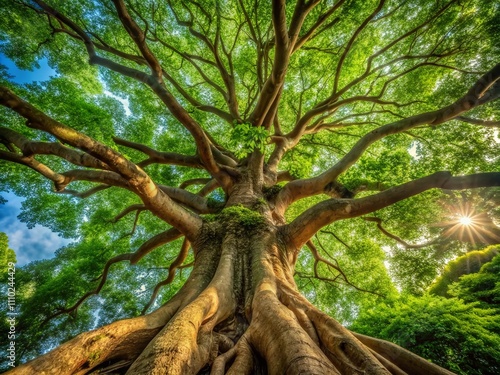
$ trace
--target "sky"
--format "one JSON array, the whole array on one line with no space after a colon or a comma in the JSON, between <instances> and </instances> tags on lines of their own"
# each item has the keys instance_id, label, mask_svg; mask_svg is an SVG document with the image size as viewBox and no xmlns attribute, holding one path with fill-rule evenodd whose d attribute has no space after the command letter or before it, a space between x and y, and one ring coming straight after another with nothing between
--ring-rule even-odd
<instances>
[{"instance_id":1,"label":"sky","mask_svg":"<svg viewBox=\"0 0 500 375\"><path fill-rule=\"evenodd\" d=\"M40 68L32 71L22 70L18 68L13 62L0 52L0 63L8 68L8 73L13 76L14 76L13 81L20 83L29 83L35 81L41 81L48 80L51 76L56 74L56 72L48 66L46 58L44 58L39 61Z\"/></svg>"},{"instance_id":2,"label":"sky","mask_svg":"<svg viewBox=\"0 0 500 375\"><path fill-rule=\"evenodd\" d=\"M0 204L0 231L7 234L9 242L9 247L16 252L17 265L22 266L34 260L39 260L53 257L56 250L66 244L70 241L60 237L49 229L45 227L38 225L30 229L16 217L21 213L21 206L23 199L17 196L12 193L0 192L0 195L8 201L4 204ZM47 61L44 59L39 62L40 68L33 71L27 71L18 69L13 62L4 55L0 53L0 63L8 68L8 73L14 77L13 80L18 83L27 83L35 81L41 81L49 79L56 72L47 65ZM0 179L3 177L0 172Z\"/></svg>"},{"instance_id":3,"label":"sky","mask_svg":"<svg viewBox=\"0 0 500 375\"><path fill-rule=\"evenodd\" d=\"M9 247L16 252L17 265L21 266L35 260L51 258L56 250L70 242L70 241L59 236L48 228L38 225L31 229L27 228L26 224L22 223L17 217L21 211L21 204L23 199L11 193L0 192L0 195L5 198L8 202L4 204L0 204L0 231L7 234L9 242Z\"/></svg>"}]
</instances>

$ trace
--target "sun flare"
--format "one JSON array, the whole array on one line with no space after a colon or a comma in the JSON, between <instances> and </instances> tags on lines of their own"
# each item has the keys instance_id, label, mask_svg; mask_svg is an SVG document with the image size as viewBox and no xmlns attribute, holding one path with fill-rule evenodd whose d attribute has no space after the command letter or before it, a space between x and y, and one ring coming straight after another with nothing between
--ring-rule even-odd
<instances>
[{"instance_id":1,"label":"sun flare","mask_svg":"<svg viewBox=\"0 0 500 375\"><path fill-rule=\"evenodd\" d=\"M470 217L466 216L463 216L459 218L460 225L461 224L465 226L468 226L472 224L472 219Z\"/></svg>"}]
</instances>

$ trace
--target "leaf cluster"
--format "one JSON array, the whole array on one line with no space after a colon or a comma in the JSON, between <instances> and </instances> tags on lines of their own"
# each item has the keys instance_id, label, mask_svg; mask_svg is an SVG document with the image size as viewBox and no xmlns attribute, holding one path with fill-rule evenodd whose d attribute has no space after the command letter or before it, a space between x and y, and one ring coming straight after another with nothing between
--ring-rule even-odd
<instances>
[{"instance_id":1,"label":"leaf cluster","mask_svg":"<svg viewBox=\"0 0 500 375\"><path fill-rule=\"evenodd\" d=\"M255 150L259 150L261 153L265 153L265 147L269 137L269 131L262 127L256 127L249 123L235 123L231 133L231 143L235 156L239 158L243 158Z\"/></svg>"}]
</instances>

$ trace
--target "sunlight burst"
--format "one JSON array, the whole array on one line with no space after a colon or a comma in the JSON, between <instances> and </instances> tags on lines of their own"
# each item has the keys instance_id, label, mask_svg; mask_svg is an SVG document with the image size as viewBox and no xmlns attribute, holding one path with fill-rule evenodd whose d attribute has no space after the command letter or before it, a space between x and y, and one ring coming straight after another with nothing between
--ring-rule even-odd
<instances>
[{"instance_id":1,"label":"sunlight burst","mask_svg":"<svg viewBox=\"0 0 500 375\"><path fill-rule=\"evenodd\" d=\"M468 226L472 224L472 219L470 217L466 216L463 216L459 218L460 225L461 224L465 226Z\"/></svg>"}]
</instances>

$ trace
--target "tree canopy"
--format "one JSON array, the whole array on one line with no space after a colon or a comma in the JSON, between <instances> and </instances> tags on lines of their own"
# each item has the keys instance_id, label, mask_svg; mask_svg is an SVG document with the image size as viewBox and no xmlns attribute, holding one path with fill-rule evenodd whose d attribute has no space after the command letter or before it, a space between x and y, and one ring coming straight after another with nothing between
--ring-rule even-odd
<instances>
[{"instance_id":1,"label":"tree canopy","mask_svg":"<svg viewBox=\"0 0 500 375\"><path fill-rule=\"evenodd\" d=\"M311 306L308 301L344 324L351 324L361 312L403 294L422 296L450 260L486 245L499 243L500 127L500 5L493 0L338 1L272 1L0 0L0 52L24 69L34 69L43 58L56 73L48 81L18 84L0 63L0 191L10 191L25 198L20 219L30 227L40 223L72 241L49 259L33 262L17 270L17 361L25 362L86 331L102 327L116 327L127 318L140 328L124 328L123 337L147 330L151 336L133 336L142 346L138 352L123 354L104 328L69 341L69 345L106 336L115 355L82 346L64 366L68 373L87 373L122 360L128 373L141 374L154 351L142 350L162 326L184 328L181 311L193 313L200 351L189 344L190 361L179 354L175 360L189 364L189 371L223 373L227 367L265 372L276 349L252 332L275 326L261 316L287 316L318 350L319 373L347 372L361 366L394 366L367 341L346 341L370 357L362 364L342 361L326 331L339 328ZM314 355L298 349L282 355L268 372L282 373L296 362ZM464 308L458 300L436 299L440 309L475 314L475 306ZM411 309L421 309L429 297L408 297ZM474 294L473 282L452 290L459 296ZM217 331L218 347L214 350L204 334ZM242 327L225 333L230 316ZM20 374L47 368L41 367L19 367ZM63 355L69 346L62 346L48 355ZM266 364L247 360L250 352ZM236 285L231 293L223 291L225 284ZM477 331L471 342L489 334ZM279 304L268 302L269 290ZM158 345L170 345L156 338Z\"/></svg>"}]
</instances>

